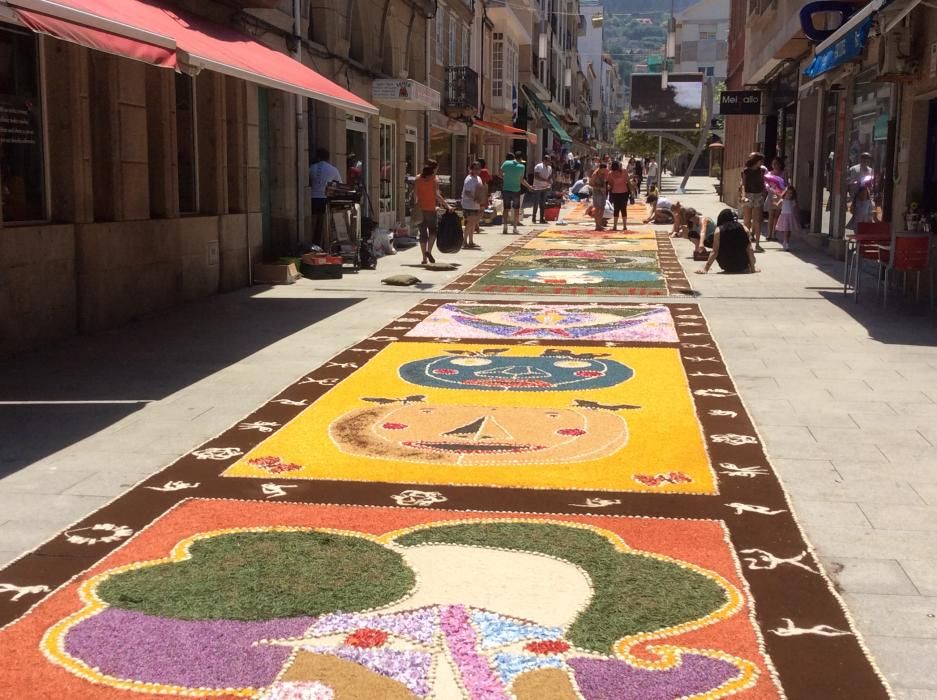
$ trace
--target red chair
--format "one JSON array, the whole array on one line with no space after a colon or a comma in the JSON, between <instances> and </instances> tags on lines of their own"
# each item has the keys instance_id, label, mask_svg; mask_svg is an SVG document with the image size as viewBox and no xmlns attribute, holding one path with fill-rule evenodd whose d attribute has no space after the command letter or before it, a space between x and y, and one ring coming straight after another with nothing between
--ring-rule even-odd
<instances>
[{"instance_id":1,"label":"red chair","mask_svg":"<svg viewBox=\"0 0 937 700\"><path fill-rule=\"evenodd\" d=\"M878 261L880 268L884 268L884 284L883 305L887 305L890 272L902 272L906 281L908 272L916 273L916 300L920 298L920 289L921 273L927 273L931 307L933 304L933 279L930 274L929 259L930 237L926 235L904 235L898 234L895 238L891 247L880 246L878 252Z\"/></svg>"},{"instance_id":2,"label":"red chair","mask_svg":"<svg viewBox=\"0 0 937 700\"><path fill-rule=\"evenodd\" d=\"M847 238L847 243L850 247L847 251L845 263L844 282L844 294L848 292L848 288L852 285L857 303L861 276L861 265L863 260L879 263L879 246L890 243L891 237L891 224L887 222L867 222L857 224L856 234Z\"/></svg>"}]
</instances>

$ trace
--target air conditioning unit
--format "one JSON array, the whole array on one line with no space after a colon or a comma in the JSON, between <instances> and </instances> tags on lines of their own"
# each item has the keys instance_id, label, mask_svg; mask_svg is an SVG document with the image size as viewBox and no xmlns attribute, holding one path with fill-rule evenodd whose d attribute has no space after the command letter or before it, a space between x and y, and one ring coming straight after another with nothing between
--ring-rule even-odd
<instances>
[{"instance_id":1,"label":"air conditioning unit","mask_svg":"<svg viewBox=\"0 0 937 700\"><path fill-rule=\"evenodd\" d=\"M879 42L878 69L879 67L877 81L890 82L906 82L913 79L916 67L912 58L910 28L903 22L900 26L881 36Z\"/></svg>"}]
</instances>

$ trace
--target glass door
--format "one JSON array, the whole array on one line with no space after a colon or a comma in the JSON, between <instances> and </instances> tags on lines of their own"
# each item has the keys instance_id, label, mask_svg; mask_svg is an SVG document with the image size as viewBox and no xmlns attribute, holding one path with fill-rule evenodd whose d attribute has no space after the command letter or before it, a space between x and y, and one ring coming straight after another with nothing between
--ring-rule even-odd
<instances>
[{"instance_id":1,"label":"glass door","mask_svg":"<svg viewBox=\"0 0 937 700\"><path fill-rule=\"evenodd\" d=\"M411 127L407 127L406 131L404 161L405 159L405 171L403 180L404 204L404 211L405 221L409 226L411 214L411 207L412 191L417 173L418 162L417 145L417 131Z\"/></svg>"},{"instance_id":2,"label":"glass door","mask_svg":"<svg viewBox=\"0 0 937 700\"><path fill-rule=\"evenodd\" d=\"M396 175L397 167L396 144L396 122L382 119L380 123L379 142L380 176L379 211L379 225L385 229L393 229L397 222L397 179Z\"/></svg>"}]
</instances>

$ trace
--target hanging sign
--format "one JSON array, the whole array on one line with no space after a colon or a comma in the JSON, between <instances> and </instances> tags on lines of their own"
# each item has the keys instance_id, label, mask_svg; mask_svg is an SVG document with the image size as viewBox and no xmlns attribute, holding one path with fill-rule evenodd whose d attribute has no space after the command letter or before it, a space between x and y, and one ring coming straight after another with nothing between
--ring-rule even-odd
<instances>
[{"instance_id":1,"label":"hanging sign","mask_svg":"<svg viewBox=\"0 0 937 700\"><path fill-rule=\"evenodd\" d=\"M720 96L719 114L723 115L757 115L761 114L762 94L760 91L723 91Z\"/></svg>"}]
</instances>

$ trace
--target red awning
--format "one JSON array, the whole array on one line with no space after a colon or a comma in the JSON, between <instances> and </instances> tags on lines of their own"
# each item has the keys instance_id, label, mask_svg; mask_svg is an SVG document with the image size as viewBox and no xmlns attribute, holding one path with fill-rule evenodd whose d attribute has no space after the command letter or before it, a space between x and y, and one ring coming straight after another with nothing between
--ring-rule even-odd
<instances>
[{"instance_id":1,"label":"red awning","mask_svg":"<svg viewBox=\"0 0 937 700\"><path fill-rule=\"evenodd\" d=\"M536 134L514 127L500 123L487 121L478 119L473 119L473 126L487 132L499 135L512 137L514 139L525 139L534 144L537 143Z\"/></svg>"},{"instance_id":2,"label":"red awning","mask_svg":"<svg viewBox=\"0 0 937 700\"><path fill-rule=\"evenodd\" d=\"M7 0L27 27L63 40L159 66L210 70L276 89L305 96L351 110L377 114L377 108L285 54L269 48L236 30L171 7L159 0Z\"/></svg>"}]
</instances>

